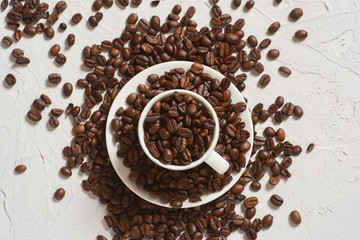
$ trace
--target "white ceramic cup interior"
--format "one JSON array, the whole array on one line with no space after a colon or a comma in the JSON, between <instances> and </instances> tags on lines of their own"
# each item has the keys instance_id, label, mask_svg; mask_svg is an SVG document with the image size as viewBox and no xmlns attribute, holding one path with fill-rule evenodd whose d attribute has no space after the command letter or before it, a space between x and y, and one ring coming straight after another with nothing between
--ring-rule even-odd
<instances>
[{"instance_id":1,"label":"white ceramic cup interior","mask_svg":"<svg viewBox=\"0 0 360 240\"><path fill-rule=\"evenodd\" d=\"M150 100L143 110L139 119L138 124L138 136L140 144L143 150L148 157L156 164L162 167L167 169L176 171L187 170L198 166L202 163L205 162L212 168L216 171L221 174L225 173L229 167L229 163L214 150L216 146L218 141L220 128L219 127L219 122L215 111L209 102L204 98L198 94L194 92L180 89L172 90L165 91L157 95ZM215 128L213 132L213 136L212 141L210 146L200 159L194 161L187 165L181 165L165 164L163 163L152 155L146 146L144 138L145 134L144 129L145 119L147 115L152 108L155 103L160 100L169 96L173 95L176 91L182 95L190 95L199 102L201 102L204 106L209 112L212 118L215 122Z\"/></svg>"}]
</instances>

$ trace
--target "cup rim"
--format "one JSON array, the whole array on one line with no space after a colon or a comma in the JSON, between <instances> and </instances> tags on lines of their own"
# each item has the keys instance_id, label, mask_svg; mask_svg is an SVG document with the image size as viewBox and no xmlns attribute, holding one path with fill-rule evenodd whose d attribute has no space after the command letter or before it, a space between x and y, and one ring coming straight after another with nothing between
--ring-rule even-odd
<instances>
[{"instance_id":1,"label":"cup rim","mask_svg":"<svg viewBox=\"0 0 360 240\"><path fill-rule=\"evenodd\" d=\"M138 121L138 134L139 142L144 152L153 162L159 166L170 170L177 171L189 170L198 166L206 160L211 154L214 151L218 141L220 128L218 119L216 113L214 109L211 105L205 98L198 94L192 91L180 89L174 89L172 90L168 90L161 93L152 98L147 104L143 110ZM202 103L209 112L212 118L215 122L215 127L211 144L202 157L194 161L187 165L181 165L165 164L163 163L152 155L146 146L144 138L145 134L144 127L145 119L148 113L157 101L166 97L174 94L176 91L182 95L190 95Z\"/></svg>"}]
</instances>

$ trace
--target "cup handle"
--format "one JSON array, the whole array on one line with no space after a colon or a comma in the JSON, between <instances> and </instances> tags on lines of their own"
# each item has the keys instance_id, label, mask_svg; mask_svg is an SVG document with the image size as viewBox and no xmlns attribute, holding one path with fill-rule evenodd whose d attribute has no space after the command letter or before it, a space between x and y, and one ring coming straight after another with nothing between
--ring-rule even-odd
<instances>
[{"instance_id":1,"label":"cup handle","mask_svg":"<svg viewBox=\"0 0 360 240\"><path fill-rule=\"evenodd\" d=\"M220 155L215 151L213 151L210 155L205 161L208 165L216 171L221 174L225 173L228 169L229 167L229 163Z\"/></svg>"}]
</instances>

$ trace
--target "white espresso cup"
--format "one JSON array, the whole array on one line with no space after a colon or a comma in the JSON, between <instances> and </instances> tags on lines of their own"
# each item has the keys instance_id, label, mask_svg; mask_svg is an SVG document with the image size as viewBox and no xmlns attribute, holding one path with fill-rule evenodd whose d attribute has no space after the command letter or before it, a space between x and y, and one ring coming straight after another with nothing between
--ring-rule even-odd
<instances>
[{"instance_id":1,"label":"white espresso cup","mask_svg":"<svg viewBox=\"0 0 360 240\"><path fill-rule=\"evenodd\" d=\"M229 167L229 163L214 150L216 146L218 141L220 128L219 127L219 122L215 111L209 102L204 98L198 94L194 92L180 89L170 90L160 93L150 100L143 110L139 119L138 124L138 136L140 144L143 150L148 157L156 164L162 167L167 169L176 171L187 170L198 166L204 162L207 164L217 172L221 174L225 173ZM211 145L203 155L202 157L194 161L187 165L183 165L165 164L151 154L146 145L144 137L145 133L144 129L145 119L147 115L152 108L155 103L160 100L172 95L176 92L182 95L190 95L199 102L202 103L207 110L210 114L215 123L215 127L212 138Z\"/></svg>"}]
</instances>

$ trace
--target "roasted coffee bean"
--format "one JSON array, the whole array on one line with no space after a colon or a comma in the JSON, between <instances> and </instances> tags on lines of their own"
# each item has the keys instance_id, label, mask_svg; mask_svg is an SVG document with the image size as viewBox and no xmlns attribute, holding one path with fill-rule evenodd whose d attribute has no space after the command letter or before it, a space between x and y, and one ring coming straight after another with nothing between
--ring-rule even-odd
<instances>
[{"instance_id":1,"label":"roasted coffee bean","mask_svg":"<svg viewBox=\"0 0 360 240\"><path fill-rule=\"evenodd\" d=\"M135 6L139 6L141 4L142 0L131 0L131 3Z\"/></svg>"},{"instance_id":2,"label":"roasted coffee bean","mask_svg":"<svg viewBox=\"0 0 360 240\"><path fill-rule=\"evenodd\" d=\"M151 3L152 6L157 6L160 2L160 0L152 0Z\"/></svg>"},{"instance_id":3,"label":"roasted coffee bean","mask_svg":"<svg viewBox=\"0 0 360 240\"><path fill-rule=\"evenodd\" d=\"M303 115L303 111L301 107L297 105L295 107L294 105L293 114L293 115L297 117L297 118L301 118Z\"/></svg>"},{"instance_id":4,"label":"roasted coffee bean","mask_svg":"<svg viewBox=\"0 0 360 240\"><path fill-rule=\"evenodd\" d=\"M8 0L2 0L1 5L2 10L5 10L8 6Z\"/></svg>"},{"instance_id":5,"label":"roasted coffee bean","mask_svg":"<svg viewBox=\"0 0 360 240\"><path fill-rule=\"evenodd\" d=\"M232 18L230 14L223 14L219 17L219 21L220 20L222 25L224 25L229 24L232 20Z\"/></svg>"},{"instance_id":6,"label":"roasted coffee bean","mask_svg":"<svg viewBox=\"0 0 360 240\"><path fill-rule=\"evenodd\" d=\"M22 37L22 32L18 29L16 29L14 35L16 41L19 41Z\"/></svg>"},{"instance_id":7,"label":"roasted coffee bean","mask_svg":"<svg viewBox=\"0 0 360 240\"><path fill-rule=\"evenodd\" d=\"M268 137L274 137L276 133L275 134L275 130L271 127L266 127L264 131L265 136Z\"/></svg>"},{"instance_id":8,"label":"roasted coffee bean","mask_svg":"<svg viewBox=\"0 0 360 240\"><path fill-rule=\"evenodd\" d=\"M53 103L52 102L51 100L47 95L43 94L39 97L45 102L45 104L49 105Z\"/></svg>"},{"instance_id":9,"label":"roasted coffee bean","mask_svg":"<svg viewBox=\"0 0 360 240\"><path fill-rule=\"evenodd\" d=\"M14 75L12 74L7 74L7 76L5 78L6 85L7 84L10 86L12 86L16 84L16 79Z\"/></svg>"},{"instance_id":10,"label":"roasted coffee bean","mask_svg":"<svg viewBox=\"0 0 360 240\"><path fill-rule=\"evenodd\" d=\"M283 1L281 0L275 0L276 3L279 4Z\"/></svg>"},{"instance_id":11,"label":"roasted coffee bean","mask_svg":"<svg viewBox=\"0 0 360 240\"><path fill-rule=\"evenodd\" d=\"M271 77L267 74L263 74L265 75L262 75L259 82L261 86L265 87L266 86L270 83L271 79Z\"/></svg>"},{"instance_id":12,"label":"roasted coffee bean","mask_svg":"<svg viewBox=\"0 0 360 240\"><path fill-rule=\"evenodd\" d=\"M55 59L56 63L60 65L64 65L65 64L67 59L66 60L66 56L60 53L60 54L57 55Z\"/></svg>"},{"instance_id":13,"label":"roasted coffee bean","mask_svg":"<svg viewBox=\"0 0 360 240\"><path fill-rule=\"evenodd\" d=\"M63 94L67 97L68 97L72 94L73 88L72 84L68 82L64 84L63 87Z\"/></svg>"},{"instance_id":14,"label":"roasted coffee bean","mask_svg":"<svg viewBox=\"0 0 360 240\"><path fill-rule=\"evenodd\" d=\"M222 11L219 5L214 5L211 10L212 14L216 17L218 18L219 17L222 15Z\"/></svg>"},{"instance_id":15,"label":"roasted coffee bean","mask_svg":"<svg viewBox=\"0 0 360 240\"><path fill-rule=\"evenodd\" d=\"M54 128L58 127L59 125L59 121L55 116L51 116L49 119L49 125Z\"/></svg>"},{"instance_id":16,"label":"roasted coffee bean","mask_svg":"<svg viewBox=\"0 0 360 240\"><path fill-rule=\"evenodd\" d=\"M246 198L244 201L244 206L247 208L251 208L255 207L258 203L258 201L257 197L248 197L250 198Z\"/></svg>"},{"instance_id":17,"label":"roasted coffee bean","mask_svg":"<svg viewBox=\"0 0 360 240\"><path fill-rule=\"evenodd\" d=\"M295 37L300 40L303 40L307 38L308 36L308 32L305 30L299 30L295 32Z\"/></svg>"},{"instance_id":18,"label":"roasted coffee bean","mask_svg":"<svg viewBox=\"0 0 360 240\"><path fill-rule=\"evenodd\" d=\"M270 34L274 34L279 30L280 26L281 26L279 22L275 22L273 23L269 26L268 31Z\"/></svg>"},{"instance_id":19,"label":"roasted coffee bean","mask_svg":"<svg viewBox=\"0 0 360 240\"><path fill-rule=\"evenodd\" d=\"M246 70L250 70L254 67L255 63L254 61L248 60L249 61L245 61L242 65L243 69Z\"/></svg>"},{"instance_id":20,"label":"roasted coffee bean","mask_svg":"<svg viewBox=\"0 0 360 240\"><path fill-rule=\"evenodd\" d=\"M113 4L113 0L103 0L103 4L107 7L110 8Z\"/></svg>"},{"instance_id":21,"label":"roasted coffee bean","mask_svg":"<svg viewBox=\"0 0 360 240\"><path fill-rule=\"evenodd\" d=\"M73 15L71 19L71 22L76 25L77 24L82 20L82 14L78 13L77 13Z\"/></svg>"},{"instance_id":22,"label":"roasted coffee bean","mask_svg":"<svg viewBox=\"0 0 360 240\"><path fill-rule=\"evenodd\" d=\"M62 80L62 78L60 74L56 73L53 73L48 76L48 81L53 84L59 84Z\"/></svg>"},{"instance_id":23,"label":"roasted coffee bean","mask_svg":"<svg viewBox=\"0 0 360 240\"><path fill-rule=\"evenodd\" d=\"M264 216L262 220L263 227L266 229L270 228L272 226L273 222L273 216L270 214L268 214Z\"/></svg>"},{"instance_id":24,"label":"roasted coffee bean","mask_svg":"<svg viewBox=\"0 0 360 240\"><path fill-rule=\"evenodd\" d=\"M29 64L30 63L30 59L26 57L20 57L16 59L15 63L21 65Z\"/></svg>"},{"instance_id":25,"label":"roasted coffee bean","mask_svg":"<svg viewBox=\"0 0 360 240\"><path fill-rule=\"evenodd\" d=\"M284 141L285 137L285 131L281 128L279 128L276 132L276 137L278 141Z\"/></svg>"},{"instance_id":26,"label":"roasted coffee bean","mask_svg":"<svg viewBox=\"0 0 360 240\"><path fill-rule=\"evenodd\" d=\"M252 182L250 186L250 188L254 191L259 191L261 188L261 184L258 182Z\"/></svg>"},{"instance_id":27,"label":"roasted coffee bean","mask_svg":"<svg viewBox=\"0 0 360 240\"><path fill-rule=\"evenodd\" d=\"M60 46L58 44L54 44L56 45L53 45L50 49L49 53L53 56L55 57L59 54L60 50Z\"/></svg>"},{"instance_id":28,"label":"roasted coffee bean","mask_svg":"<svg viewBox=\"0 0 360 240\"><path fill-rule=\"evenodd\" d=\"M302 17L303 13L302 9L300 8L297 8L293 9L290 13L290 15L289 15L292 20L296 21Z\"/></svg>"},{"instance_id":29,"label":"roasted coffee bean","mask_svg":"<svg viewBox=\"0 0 360 240\"><path fill-rule=\"evenodd\" d=\"M257 208L254 207L246 209L245 213L245 217L249 218L247 219L251 219L255 216L256 212L256 209Z\"/></svg>"},{"instance_id":30,"label":"roasted coffee bean","mask_svg":"<svg viewBox=\"0 0 360 240\"><path fill-rule=\"evenodd\" d=\"M265 38L267 39L262 40L259 45L259 47L263 49L268 47L271 43L271 40L269 38Z\"/></svg>"},{"instance_id":31,"label":"roasted coffee bean","mask_svg":"<svg viewBox=\"0 0 360 240\"><path fill-rule=\"evenodd\" d=\"M310 143L312 144L309 144L307 148L307 152L309 153L313 151L315 145L313 144L315 143Z\"/></svg>"},{"instance_id":32,"label":"roasted coffee bean","mask_svg":"<svg viewBox=\"0 0 360 240\"><path fill-rule=\"evenodd\" d=\"M249 56L252 60L256 62L261 59L261 54L259 50L255 48L251 50L249 54Z\"/></svg>"},{"instance_id":33,"label":"roasted coffee bean","mask_svg":"<svg viewBox=\"0 0 360 240\"><path fill-rule=\"evenodd\" d=\"M90 16L88 20L90 26L95 28L96 27L98 26L98 19L94 16Z\"/></svg>"},{"instance_id":34,"label":"roasted coffee bean","mask_svg":"<svg viewBox=\"0 0 360 240\"><path fill-rule=\"evenodd\" d=\"M129 4L129 0L117 0L120 5L124 7L128 6Z\"/></svg>"},{"instance_id":35,"label":"roasted coffee bean","mask_svg":"<svg viewBox=\"0 0 360 240\"><path fill-rule=\"evenodd\" d=\"M69 177L73 174L72 173L71 169L66 166L65 166L61 168L60 171L61 175L65 177Z\"/></svg>"},{"instance_id":36,"label":"roasted coffee bean","mask_svg":"<svg viewBox=\"0 0 360 240\"><path fill-rule=\"evenodd\" d=\"M25 172L27 168L25 165L18 165L15 167L15 171L17 174L21 174Z\"/></svg>"},{"instance_id":37,"label":"roasted coffee bean","mask_svg":"<svg viewBox=\"0 0 360 240\"><path fill-rule=\"evenodd\" d=\"M51 110L51 114L54 114L52 115L59 117L57 116L61 116L63 114L64 110L59 108L54 108L52 109Z\"/></svg>"},{"instance_id":38,"label":"roasted coffee bean","mask_svg":"<svg viewBox=\"0 0 360 240\"><path fill-rule=\"evenodd\" d=\"M40 112L34 109L32 109L28 111L27 115L30 120L36 122L40 121L42 117Z\"/></svg>"},{"instance_id":39,"label":"roasted coffee bean","mask_svg":"<svg viewBox=\"0 0 360 240\"><path fill-rule=\"evenodd\" d=\"M233 0L232 2L235 7L239 7L241 4L241 0Z\"/></svg>"},{"instance_id":40,"label":"roasted coffee bean","mask_svg":"<svg viewBox=\"0 0 360 240\"><path fill-rule=\"evenodd\" d=\"M279 108L283 106L284 102L284 98L282 96L278 96L275 101L275 103Z\"/></svg>"},{"instance_id":41,"label":"roasted coffee bean","mask_svg":"<svg viewBox=\"0 0 360 240\"><path fill-rule=\"evenodd\" d=\"M60 13L64 11L67 7L67 5L65 1L59 1L55 6L55 11L56 9L57 13Z\"/></svg>"},{"instance_id":42,"label":"roasted coffee bean","mask_svg":"<svg viewBox=\"0 0 360 240\"><path fill-rule=\"evenodd\" d=\"M13 41L11 37L7 36L5 36L4 38L3 36L2 42L4 45L8 47L12 45L13 43Z\"/></svg>"},{"instance_id":43,"label":"roasted coffee bean","mask_svg":"<svg viewBox=\"0 0 360 240\"><path fill-rule=\"evenodd\" d=\"M291 74L291 70L288 68L284 66L280 66L282 67L279 67L279 70L280 72L285 74L286 75L290 75Z\"/></svg>"},{"instance_id":44,"label":"roasted coffee bean","mask_svg":"<svg viewBox=\"0 0 360 240\"><path fill-rule=\"evenodd\" d=\"M253 65L255 66L253 67L256 72L261 73L264 71L264 67L263 64L259 63L261 62L257 62Z\"/></svg>"},{"instance_id":45,"label":"roasted coffee bean","mask_svg":"<svg viewBox=\"0 0 360 240\"><path fill-rule=\"evenodd\" d=\"M280 53L280 51L276 49L271 49L270 51L269 49L268 56L269 58L273 60L273 59L277 59L279 57Z\"/></svg>"},{"instance_id":46,"label":"roasted coffee bean","mask_svg":"<svg viewBox=\"0 0 360 240\"><path fill-rule=\"evenodd\" d=\"M75 42L75 35L73 34L69 34L67 38L67 42L68 46L73 46Z\"/></svg>"},{"instance_id":47,"label":"roasted coffee bean","mask_svg":"<svg viewBox=\"0 0 360 240\"><path fill-rule=\"evenodd\" d=\"M23 31L24 31L25 34L32 37L33 36L35 36L37 32L37 30L34 26L30 25L26 25Z\"/></svg>"},{"instance_id":48,"label":"roasted coffee bean","mask_svg":"<svg viewBox=\"0 0 360 240\"><path fill-rule=\"evenodd\" d=\"M192 18L194 15L196 11L196 8L192 6L190 6L187 10L186 15L188 18Z\"/></svg>"},{"instance_id":49,"label":"roasted coffee bean","mask_svg":"<svg viewBox=\"0 0 360 240\"><path fill-rule=\"evenodd\" d=\"M96 240L107 240L107 238L101 235L98 235Z\"/></svg>"},{"instance_id":50,"label":"roasted coffee bean","mask_svg":"<svg viewBox=\"0 0 360 240\"><path fill-rule=\"evenodd\" d=\"M283 107L281 111L282 111L282 113L286 116L291 116L293 114L294 110L294 104L293 104L289 102L287 102Z\"/></svg>"},{"instance_id":51,"label":"roasted coffee bean","mask_svg":"<svg viewBox=\"0 0 360 240\"><path fill-rule=\"evenodd\" d=\"M256 3L252 0L248 0L245 5L246 9L251 9L255 4Z\"/></svg>"},{"instance_id":52,"label":"roasted coffee bean","mask_svg":"<svg viewBox=\"0 0 360 240\"><path fill-rule=\"evenodd\" d=\"M32 102L34 103L32 104L34 108L35 109L39 111L40 111L44 110L46 105L44 101L41 99L36 99Z\"/></svg>"},{"instance_id":53,"label":"roasted coffee bean","mask_svg":"<svg viewBox=\"0 0 360 240\"><path fill-rule=\"evenodd\" d=\"M65 195L65 190L62 188L60 188L56 190L54 194L54 199L56 199L58 201L62 200Z\"/></svg>"},{"instance_id":54,"label":"roasted coffee bean","mask_svg":"<svg viewBox=\"0 0 360 240\"><path fill-rule=\"evenodd\" d=\"M103 13L101 12L97 12L96 14L95 12L95 17L99 23L101 21L103 17Z\"/></svg>"},{"instance_id":55,"label":"roasted coffee bean","mask_svg":"<svg viewBox=\"0 0 360 240\"><path fill-rule=\"evenodd\" d=\"M300 213L296 210L292 211L290 214L290 218L292 222L292 223L297 225L301 223L302 220L301 217Z\"/></svg>"},{"instance_id":56,"label":"roasted coffee bean","mask_svg":"<svg viewBox=\"0 0 360 240\"><path fill-rule=\"evenodd\" d=\"M46 37L52 39L54 37L55 33L52 27L50 26L49 26L45 28L44 33Z\"/></svg>"},{"instance_id":57,"label":"roasted coffee bean","mask_svg":"<svg viewBox=\"0 0 360 240\"><path fill-rule=\"evenodd\" d=\"M256 37L254 35L250 35L247 39L248 44L252 47L254 48L255 47L258 45L258 41Z\"/></svg>"},{"instance_id":58,"label":"roasted coffee bean","mask_svg":"<svg viewBox=\"0 0 360 240\"><path fill-rule=\"evenodd\" d=\"M278 207L282 205L283 204L283 200L279 195L275 194L273 195L272 195L270 199L271 203L275 206L279 206Z\"/></svg>"},{"instance_id":59,"label":"roasted coffee bean","mask_svg":"<svg viewBox=\"0 0 360 240\"><path fill-rule=\"evenodd\" d=\"M92 5L92 6L95 11L98 11L102 8L103 4L103 0L95 0Z\"/></svg>"},{"instance_id":60,"label":"roasted coffee bean","mask_svg":"<svg viewBox=\"0 0 360 240\"><path fill-rule=\"evenodd\" d=\"M67 25L64 23L60 23L59 28L60 30L65 31L67 29Z\"/></svg>"}]
</instances>

